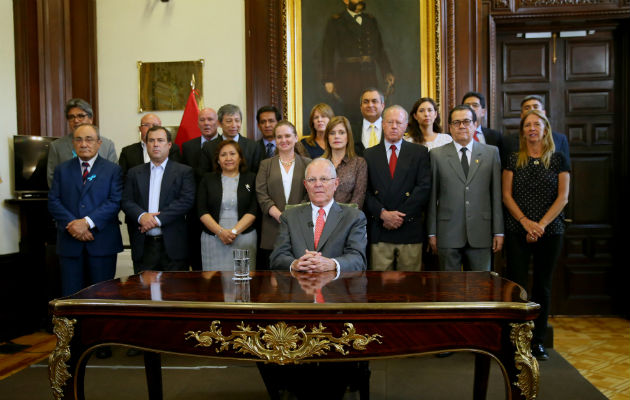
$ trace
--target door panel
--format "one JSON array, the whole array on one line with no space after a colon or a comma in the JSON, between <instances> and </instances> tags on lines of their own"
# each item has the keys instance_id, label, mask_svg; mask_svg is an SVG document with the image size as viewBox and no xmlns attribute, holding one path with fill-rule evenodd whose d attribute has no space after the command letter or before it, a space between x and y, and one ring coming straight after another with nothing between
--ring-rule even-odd
<instances>
[{"instance_id":1,"label":"door panel","mask_svg":"<svg viewBox=\"0 0 630 400\"><path fill-rule=\"evenodd\" d=\"M526 39L515 32L499 32L497 36L497 59L503 63L497 67L497 99L503 99L497 106L497 112L504 134L517 134L520 120L520 102L526 95L538 94L545 99L546 111L554 131L566 134L569 142L572 161L570 199L565 211L565 218L570 221L565 234L565 245L554 278L552 314L612 314L613 266L612 261L613 203L613 145L616 141L615 118L615 83L613 30L599 30L593 34L576 38L561 38L557 31L553 38Z\"/></svg>"}]
</instances>

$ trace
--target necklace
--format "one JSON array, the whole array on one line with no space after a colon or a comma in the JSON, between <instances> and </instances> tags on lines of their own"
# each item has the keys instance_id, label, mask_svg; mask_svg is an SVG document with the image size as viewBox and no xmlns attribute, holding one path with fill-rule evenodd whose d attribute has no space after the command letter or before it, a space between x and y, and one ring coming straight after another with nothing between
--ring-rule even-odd
<instances>
[{"instance_id":1,"label":"necklace","mask_svg":"<svg viewBox=\"0 0 630 400\"><path fill-rule=\"evenodd\" d=\"M289 161L285 161L281 159L280 160L281 164L284 166L288 167L292 165L294 163L295 159L294 157L293 159Z\"/></svg>"}]
</instances>

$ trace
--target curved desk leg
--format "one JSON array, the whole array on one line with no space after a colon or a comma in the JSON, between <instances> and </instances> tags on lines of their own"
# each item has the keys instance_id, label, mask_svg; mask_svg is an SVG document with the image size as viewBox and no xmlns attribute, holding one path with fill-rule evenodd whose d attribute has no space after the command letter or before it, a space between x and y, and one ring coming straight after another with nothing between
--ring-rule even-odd
<instances>
[{"instance_id":1,"label":"curved desk leg","mask_svg":"<svg viewBox=\"0 0 630 400\"><path fill-rule=\"evenodd\" d=\"M489 375L490 367L490 357L484 354L476 353L475 356L474 382L473 393L473 400L482 400L486 399L487 393Z\"/></svg>"},{"instance_id":2,"label":"curved desk leg","mask_svg":"<svg viewBox=\"0 0 630 400\"><path fill-rule=\"evenodd\" d=\"M509 339L512 344L514 352L511 358L511 366L507 357L503 361L507 369L511 386L512 399L536 399L539 386L539 366L536 358L532 355L530 347L534 323L531 321L520 323L510 323L510 332Z\"/></svg>"},{"instance_id":3,"label":"curved desk leg","mask_svg":"<svg viewBox=\"0 0 630 400\"><path fill-rule=\"evenodd\" d=\"M161 357L160 353L147 351L144 351L145 374L146 374L148 392L150 400L162 400L163 396L161 368Z\"/></svg>"}]
</instances>

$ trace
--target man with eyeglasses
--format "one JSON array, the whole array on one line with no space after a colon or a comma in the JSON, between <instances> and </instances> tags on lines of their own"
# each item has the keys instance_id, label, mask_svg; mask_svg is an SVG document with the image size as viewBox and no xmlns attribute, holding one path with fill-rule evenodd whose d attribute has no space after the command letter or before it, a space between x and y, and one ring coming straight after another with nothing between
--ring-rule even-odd
<instances>
[{"instance_id":1,"label":"man with eyeglasses","mask_svg":"<svg viewBox=\"0 0 630 400\"><path fill-rule=\"evenodd\" d=\"M428 208L427 221L430 249L438 254L440 269L446 271L461 271L464 267L473 271L490 271L492 253L500 251L503 244L503 224L501 178L501 165L498 148L474 141L473 137L476 127L476 114L469 105L458 105L450 111L448 121L453 142L434 149L430 153L433 184Z\"/></svg>"},{"instance_id":2,"label":"man with eyeglasses","mask_svg":"<svg viewBox=\"0 0 630 400\"><path fill-rule=\"evenodd\" d=\"M56 251L59 257L61 276L62 296L68 296L90 285L114 278L116 268L117 254L123 250L122 241L118 218L122 193L122 178L120 166L100 156L98 152L102 144L97 127L85 123L76 128L71 135L73 146L77 156L59 164L55 169L53 180L48 197L48 208L57 225L57 242ZM111 354L109 347L101 347L96 353L97 358L108 358Z\"/></svg>"},{"instance_id":3,"label":"man with eyeglasses","mask_svg":"<svg viewBox=\"0 0 630 400\"><path fill-rule=\"evenodd\" d=\"M368 166L368 185L364 207L370 217L369 233L371 246L370 269L377 270L421 271L422 263L422 244L425 238L423 216L431 190L431 175L429 154L426 147L402 139L407 127L408 115L405 109L398 105L387 107L383 113L383 139L381 143L365 150L364 156Z\"/></svg>"},{"instance_id":4,"label":"man with eyeglasses","mask_svg":"<svg viewBox=\"0 0 630 400\"><path fill-rule=\"evenodd\" d=\"M163 124L160 119L156 114L150 113L145 115L141 119L139 128L140 136L140 141L136 143L126 146L122 149L119 160L119 164L123 171L123 179L126 179L127 173L128 170L133 167L144 164L151 160L147 151L146 136L149 129ZM179 147L173 142L169 155L169 159L180 162L181 158Z\"/></svg>"},{"instance_id":5,"label":"man with eyeglasses","mask_svg":"<svg viewBox=\"0 0 630 400\"><path fill-rule=\"evenodd\" d=\"M77 127L83 124L93 124L93 111L91 105L84 100L79 98L73 98L68 101L65 106L65 115L68 123L69 133L57 140L51 143L49 150L47 168L47 174L48 186L51 187L53 178L53 174L56 166L70 159L78 157L74 149L72 139L72 134ZM117 157L114 143L110 140L100 135L101 143L99 150L99 155L104 158L115 163L117 162Z\"/></svg>"}]
</instances>

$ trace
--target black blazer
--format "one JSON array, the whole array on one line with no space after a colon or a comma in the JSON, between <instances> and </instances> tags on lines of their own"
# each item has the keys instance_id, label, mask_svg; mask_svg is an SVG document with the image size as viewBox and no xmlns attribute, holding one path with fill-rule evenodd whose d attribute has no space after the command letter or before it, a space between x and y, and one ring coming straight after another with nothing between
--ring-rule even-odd
<instances>
[{"instance_id":1,"label":"black blazer","mask_svg":"<svg viewBox=\"0 0 630 400\"><path fill-rule=\"evenodd\" d=\"M219 171L208 173L205 174L198 188L197 203L198 216L200 217L205 214L210 214L217 223L219 222L223 190L222 186L221 175ZM240 174L237 190L237 211L239 220L247 213L257 216L258 208L258 204L256 198L256 189L255 185L256 175L252 172L248 171ZM252 231L255 227L254 223L242 233L246 233ZM204 231L210 235L214 234L202 224Z\"/></svg>"},{"instance_id":2,"label":"black blazer","mask_svg":"<svg viewBox=\"0 0 630 400\"><path fill-rule=\"evenodd\" d=\"M500 152L501 152L502 146L502 133L499 131L484 127L482 127L482 132L484 136L486 143L487 144L492 145L498 147Z\"/></svg>"},{"instance_id":3,"label":"black blazer","mask_svg":"<svg viewBox=\"0 0 630 400\"><path fill-rule=\"evenodd\" d=\"M187 259L187 238L186 215L194 203L195 193L195 184L193 171L190 167L171 160L169 160L166 165L160 189L159 208L160 213L157 217L162 224L161 228L164 239L164 246L169 257L174 260L182 260ZM150 178L150 162L129 170L122 197L122 208L125 213L132 232L131 240L132 256L133 260L138 261L142 259L146 234L140 233L137 222L140 215L148 210Z\"/></svg>"},{"instance_id":4,"label":"black blazer","mask_svg":"<svg viewBox=\"0 0 630 400\"><path fill-rule=\"evenodd\" d=\"M195 171L198 166L201 150L201 137L197 137L187 141L182 144L182 163L187 165L194 169Z\"/></svg>"},{"instance_id":5,"label":"black blazer","mask_svg":"<svg viewBox=\"0 0 630 400\"><path fill-rule=\"evenodd\" d=\"M254 141L240 135L238 142L241 149L247 165L247 170L256 173L258 169L261 159L261 150L259 145ZM224 137L220 137L219 139L207 142L203 145L199 159L198 176L203 177L205 173L214 171L215 163L215 154L218 144L223 140L228 139Z\"/></svg>"},{"instance_id":6,"label":"black blazer","mask_svg":"<svg viewBox=\"0 0 630 400\"><path fill-rule=\"evenodd\" d=\"M121 152L118 162L123 172L123 183L126 178L128 170L139 165L145 164L142 146L140 142L138 142L124 147ZM173 142L169 155L169 160L180 162L181 160L181 156L179 146Z\"/></svg>"},{"instance_id":7,"label":"black blazer","mask_svg":"<svg viewBox=\"0 0 630 400\"><path fill-rule=\"evenodd\" d=\"M403 140L399 154L394 179L390 174L384 142L365 150L364 154L368 167L368 185L364 207L364 211L369 213L369 228L371 244L381 242L403 244L420 243L424 241L425 231L423 216L429 200L431 189L431 171L429 154L426 147ZM405 220L402 226L395 230L384 229L380 215L382 208L389 211L396 210L406 214Z\"/></svg>"}]
</instances>

